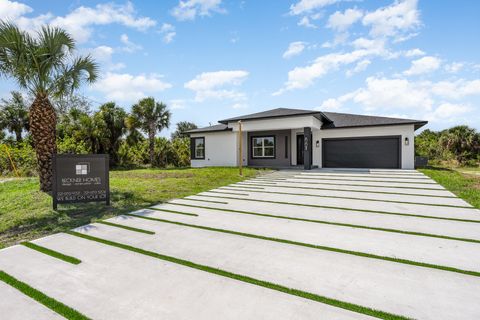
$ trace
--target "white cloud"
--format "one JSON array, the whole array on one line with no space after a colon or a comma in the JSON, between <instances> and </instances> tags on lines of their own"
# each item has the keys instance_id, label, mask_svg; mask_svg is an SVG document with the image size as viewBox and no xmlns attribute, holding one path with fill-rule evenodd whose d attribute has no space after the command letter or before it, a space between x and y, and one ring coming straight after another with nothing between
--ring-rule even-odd
<instances>
[{"instance_id":1,"label":"white cloud","mask_svg":"<svg viewBox=\"0 0 480 320\"><path fill-rule=\"evenodd\" d=\"M126 34L122 34L120 38L120 41L126 46L122 47L122 49L123 51L131 53L142 49L142 46L136 44L130 41L128 35Z\"/></svg>"},{"instance_id":2,"label":"white cloud","mask_svg":"<svg viewBox=\"0 0 480 320\"><path fill-rule=\"evenodd\" d=\"M171 14L176 18L181 21L190 20L194 20L198 14L198 16L209 16L213 12L221 13L225 13L227 11L220 7L222 0L180 0L177 6L172 9Z\"/></svg>"},{"instance_id":3,"label":"white cloud","mask_svg":"<svg viewBox=\"0 0 480 320\"><path fill-rule=\"evenodd\" d=\"M234 109L244 109L248 108L248 105L244 103L235 103L235 104L231 106Z\"/></svg>"},{"instance_id":4,"label":"white cloud","mask_svg":"<svg viewBox=\"0 0 480 320\"><path fill-rule=\"evenodd\" d=\"M446 103L441 103L433 112L426 114L425 118L431 121L447 121L452 122L461 115L469 112L473 109L467 105L460 104Z\"/></svg>"},{"instance_id":5,"label":"white cloud","mask_svg":"<svg viewBox=\"0 0 480 320\"><path fill-rule=\"evenodd\" d=\"M413 48L415 49L411 49L404 52L404 55L407 57L412 57L421 56L425 55L425 52L417 48Z\"/></svg>"},{"instance_id":6,"label":"white cloud","mask_svg":"<svg viewBox=\"0 0 480 320\"><path fill-rule=\"evenodd\" d=\"M407 70L402 73L409 76L433 72L439 68L441 64L441 60L438 58L431 56L426 56L419 59L412 61L411 67Z\"/></svg>"},{"instance_id":7,"label":"white cloud","mask_svg":"<svg viewBox=\"0 0 480 320\"><path fill-rule=\"evenodd\" d=\"M417 8L417 0L396 0L393 4L376 10L365 15L362 21L363 25L371 27L370 35L374 37L383 36L395 36L412 30L418 27L420 24L419 12Z\"/></svg>"},{"instance_id":8,"label":"white cloud","mask_svg":"<svg viewBox=\"0 0 480 320\"><path fill-rule=\"evenodd\" d=\"M289 45L288 49L284 52L283 57L283 58L287 59L300 54L301 53L302 53L306 46L306 43L304 42L299 41L295 42L291 42Z\"/></svg>"},{"instance_id":9,"label":"white cloud","mask_svg":"<svg viewBox=\"0 0 480 320\"><path fill-rule=\"evenodd\" d=\"M172 87L172 85L163 81L163 76L156 74L151 74L147 75L143 74L137 75L133 75L126 73L116 73L108 72L105 76L101 78L98 82L93 85L93 89L102 93L105 95L106 99L125 102L133 102L148 95L152 95L170 88Z\"/></svg>"},{"instance_id":10,"label":"white cloud","mask_svg":"<svg viewBox=\"0 0 480 320\"><path fill-rule=\"evenodd\" d=\"M235 70L231 71L227 71L205 72L198 75L193 79L185 83L184 87L193 91L196 93L195 100L199 102L212 98L221 99L221 98L237 100L241 100L245 99L245 94L234 89L225 89L225 87L235 87L241 85L243 81L247 78L249 74L247 71L239 70Z\"/></svg>"},{"instance_id":11,"label":"white cloud","mask_svg":"<svg viewBox=\"0 0 480 320\"><path fill-rule=\"evenodd\" d=\"M358 73L366 70L367 68L371 63L371 61L367 59L364 60L360 61L359 61L354 68L347 71L346 74L349 77L356 73Z\"/></svg>"},{"instance_id":12,"label":"white cloud","mask_svg":"<svg viewBox=\"0 0 480 320\"><path fill-rule=\"evenodd\" d=\"M290 8L290 14L295 15L299 15L312 12L312 11L323 8L324 7L332 4L339 1L340 0L301 0L296 3L291 5Z\"/></svg>"},{"instance_id":13,"label":"white cloud","mask_svg":"<svg viewBox=\"0 0 480 320\"><path fill-rule=\"evenodd\" d=\"M99 4L94 7L94 8L82 6L77 8L70 13L63 17L56 17L50 22L52 25L61 26L71 33L79 42L84 42L89 39L93 31L92 26L95 25L104 25L116 23L142 31L147 30L147 29L156 25L156 21L147 17L137 17L134 6L130 1L123 5L118 5L113 3Z\"/></svg>"},{"instance_id":14,"label":"white cloud","mask_svg":"<svg viewBox=\"0 0 480 320\"><path fill-rule=\"evenodd\" d=\"M474 80L469 80L461 79L454 82L446 81L437 82L421 81L411 81L407 79L370 77L366 79L365 86L336 98L329 98L324 101L319 109L326 108L340 109L347 102L354 104L360 105L366 113L370 113L390 115L393 113L405 115L401 117L422 118L434 121L457 121L460 115L467 113L474 110L468 103L447 101L447 99L459 100L473 95L480 96L480 79Z\"/></svg>"},{"instance_id":15,"label":"white cloud","mask_svg":"<svg viewBox=\"0 0 480 320\"><path fill-rule=\"evenodd\" d=\"M433 93L439 96L444 98L455 99L460 99L464 98L468 96L476 95L480 95L480 79L472 80L468 80L460 79L456 81L442 81L434 83L429 84Z\"/></svg>"},{"instance_id":16,"label":"white cloud","mask_svg":"<svg viewBox=\"0 0 480 320\"><path fill-rule=\"evenodd\" d=\"M92 49L86 49L87 52L92 55L92 56L96 61L101 62L103 67L107 70L111 71L123 69L126 66L122 63L113 63L112 60L112 56L116 50L111 47L103 45L99 46Z\"/></svg>"},{"instance_id":17,"label":"white cloud","mask_svg":"<svg viewBox=\"0 0 480 320\"><path fill-rule=\"evenodd\" d=\"M173 25L167 23L163 23L159 31L159 33L163 34L163 41L168 44L169 43L173 41L173 39L175 36L176 35L175 28Z\"/></svg>"},{"instance_id":18,"label":"white cloud","mask_svg":"<svg viewBox=\"0 0 480 320\"><path fill-rule=\"evenodd\" d=\"M42 25L47 24L64 28L80 43L88 41L93 33L93 26L98 25L106 25L116 23L138 30L143 31L156 25L156 21L148 17L138 17L133 5L130 1L123 5L118 5L113 3L99 4L94 7L90 7L80 6L64 16L55 16L50 13L40 15L32 18L23 16L34 11L33 9L23 4L6 0L0 0L0 16L13 20L23 29L31 32L37 29Z\"/></svg>"},{"instance_id":19,"label":"white cloud","mask_svg":"<svg viewBox=\"0 0 480 320\"><path fill-rule=\"evenodd\" d=\"M320 107L314 109L316 109L322 111L338 111L342 106L342 102L337 99L331 98L324 101L323 102Z\"/></svg>"},{"instance_id":20,"label":"white cloud","mask_svg":"<svg viewBox=\"0 0 480 320\"><path fill-rule=\"evenodd\" d=\"M327 27L337 31L344 31L348 29L351 25L360 20L364 13L360 10L354 9L347 9L342 13L338 11L331 15L328 20Z\"/></svg>"},{"instance_id":21,"label":"white cloud","mask_svg":"<svg viewBox=\"0 0 480 320\"><path fill-rule=\"evenodd\" d=\"M431 110L432 106L434 102L428 89L422 86L419 86L405 79L395 79L368 77L366 81L367 88L362 88L350 93L349 98L356 103L363 105L367 111L378 110L390 110L416 109Z\"/></svg>"},{"instance_id":22,"label":"white cloud","mask_svg":"<svg viewBox=\"0 0 480 320\"><path fill-rule=\"evenodd\" d=\"M449 72L450 73L456 73L460 71L464 66L464 63L458 62L452 62L452 63L445 65L445 71Z\"/></svg>"},{"instance_id":23,"label":"white cloud","mask_svg":"<svg viewBox=\"0 0 480 320\"><path fill-rule=\"evenodd\" d=\"M27 5L14 1L4 0L0 0L0 17L3 19L10 20L12 21L21 16L27 13L29 13L33 11L33 9Z\"/></svg>"},{"instance_id":24,"label":"white cloud","mask_svg":"<svg viewBox=\"0 0 480 320\"><path fill-rule=\"evenodd\" d=\"M173 99L171 100L170 100L168 105L171 110L180 109L185 109L186 105L186 100L182 99Z\"/></svg>"},{"instance_id":25,"label":"white cloud","mask_svg":"<svg viewBox=\"0 0 480 320\"><path fill-rule=\"evenodd\" d=\"M317 58L309 65L302 67L297 67L288 72L288 79L284 85L284 87L272 94L275 95L279 95L289 90L300 89L306 88L312 85L316 79L323 77L330 72L338 70L341 66L345 66L365 59L372 56L382 56L386 58L391 57L391 53L385 49L383 40L379 39L372 40L363 38L360 38L353 41L352 45L354 46L355 50L345 53L333 53L321 56Z\"/></svg>"},{"instance_id":26,"label":"white cloud","mask_svg":"<svg viewBox=\"0 0 480 320\"><path fill-rule=\"evenodd\" d=\"M306 16L305 16L297 23L300 27L301 26L309 28L313 28L313 29L317 28L317 26L311 23L309 18Z\"/></svg>"}]
</instances>

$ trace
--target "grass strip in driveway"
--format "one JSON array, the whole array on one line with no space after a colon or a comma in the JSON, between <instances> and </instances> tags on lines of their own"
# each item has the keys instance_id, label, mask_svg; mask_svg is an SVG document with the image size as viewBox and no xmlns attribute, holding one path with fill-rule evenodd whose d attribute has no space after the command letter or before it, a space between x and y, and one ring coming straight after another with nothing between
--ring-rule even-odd
<instances>
[{"instance_id":1,"label":"grass strip in driveway","mask_svg":"<svg viewBox=\"0 0 480 320\"><path fill-rule=\"evenodd\" d=\"M131 214L125 214L127 215L137 217L142 219L177 225L210 231L223 233L268 241L304 247L326 251L357 256L367 258L392 262L420 267L435 269L463 274L471 276L480 277L480 272L460 269L452 267L420 262L412 260L391 257L372 254L364 252L350 250L307 243L285 239L271 237L225 229L215 228L206 226L191 224L163 219L143 216L139 216Z\"/></svg>"},{"instance_id":2,"label":"grass strip in driveway","mask_svg":"<svg viewBox=\"0 0 480 320\"><path fill-rule=\"evenodd\" d=\"M236 185L229 185L229 187L242 188L247 185L258 186L264 186L280 188L305 189L303 190L316 190L335 191L348 192L367 193L386 194L395 195L418 196L424 197L445 198L450 198L455 199L459 197L453 196L444 196L436 195L420 194L404 193L398 192L378 191L360 190L340 189L336 189L316 187L289 186L269 185L260 184L252 183L244 184L246 183L239 183ZM344 185L347 186L349 185Z\"/></svg>"},{"instance_id":3,"label":"grass strip in driveway","mask_svg":"<svg viewBox=\"0 0 480 320\"><path fill-rule=\"evenodd\" d=\"M155 232L137 228L132 227L123 225L101 220L97 220L99 221L95 221L95 223L103 224L106 225L119 228L128 230L130 231L142 233L151 235L155 234Z\"/></svg>"},{"instance_id":4,"label":"grass strip in driveway","mask_svg":"<svg viewBox=\"0 0 480 320\"><path fill-rule=\"evenodd\" d=\"M15 278L4 271L0 270L0 281L2 281L43 305L64 317L67 319L76 320L89 320L89 318L74 309L69 307L37 290L25 283Z\"/></svg>"},{"instance_id":5,"label":"grass strip in driveway","mask_svg":"<svg viewBox=\"0 0 480 320\"><path fill-rule=\"evenodd\" d=\"M307 299L344 309L363 314L382 319L395 320L406 320L406 317L378 310L347 302L296 289L287 287L277 284L247 276L200 264L190 261L131 246L129 245L100 238L68 230L68 234L107 245L134 252L154 258L199 270L217 275L274 290Z\"/></svg>"},{"instance_id":6,"label":"grass strip in driveway","mask_svg":"<svg viewBox=\"0 0 480 320\"><path fill-rule=\"evenodd\" d=\"M149 207L148 209L157 211L161 212L165 212L177 214L189 216L193 216L197 217L199 216L198 214L190 213L186 213L178 211L172 210L164 209L153 207ZM170 203L168 204L173 204L171 203Z\"/></svg>"},{"instance_id":7,"label":"grass strip in driveway","mask_svg":"<svg viewBox=\"0 0 480 320\"><path fill-rule=\"evenodd\" d=\"M226 199L239 200L259 202L279 204L310 207L330 209L351 211L358 212L365 212L379 214L397 215L400 216L420 218L435 219L439 220L458 221L465 222L480 223L480 220L460 219L456 218L442 217L431 216L425 215L411 214L391 212L362 209L348 208L332 206L328 206L312 204L308 204L296 203L277 201L256 199L240 198L228 197L220 196L200 195L200 194L196 197L221 198ZM186 198L182 200L191 200Z\"/></svg>"},{"instance_id":8,"label":"grass strip in driveway","mask_svg":"<svg viewBox=\"0 0 480 320\"><path fill-rule=\"evenodd\" d=\"M81 260L78 259L74 257L66 255L61 253L33 243L31 242L22 242L20 244L33 250L35 250L42 253L66 262L77 265L81 263Z\"/></svg>"},{"instance_id":9,"label":"grass strip in driveway","mask_svg":"<svg viewBox=\"0 0 480 320\"><path fill-rule=\"evenodd\" d=\"M330 182L314 182L292 181L288 181L285 179L269 179L271 180L255 178L258 180L262 181L262 183L279 183L277 182L288 183L296 184L300 183L302 184L321 185L325 185L346 186L369 187L378 187L396 189L409 189L422 190L443 191L447 191L446 189L430 188L417 187L397 186L372 185L358 184L342 184ZM254 181L256 180L246 180L241 182L247 182Z\"/></svg>"},{"instance_id":10,"label":"grass strip in driveway","mask_svg":"<svg viewBox=\"0 0 480 320\"><path fill-rule=\"evenodd\" d=\"M325 180L346 181L352 181L369 182L390 183L398 183L419 184L434 185L437 183L433 182L416 182L400 181L396 181L376 180L372 180L352 179L342 179L330 178L326 178ZM315 180L319 180L320 177L314 178L316 177L292 177L287 179L298 179ZM281 180L285 180L288 178L277 178L275 179ZM259 177L256 179L264 179L260 177Z\"/></svg>"},{"instance_id":11,"label":"grass strip in driveway","mask_svg":"<svg viewBox=\"0 0 480 320\"><path fill-rule=\"evenodd\" d=\"M310 197L331 198L351 200L357 200L378 202L395 203L405 204L420 205L431 206L448 207L470 209L477 209L471 206L465 206L442 204L435 204L421 203L406 201L390 200L374 199L354 198L343 196L337 196L319 195L300 193L281 192L277 191L255 190L247 190L251 193L255 192L258 193L279 194L283 195L304 196ZM224 190L236 190L234 189L229 189L229 187L221 187L217 189ZM207 192L228 194L228 192L209 191ZM242 191L247 191L246 189Z\"/></svg>"},{"instance_id":12,"label":"grass strip in driveway","mask_svg":"<svg viewBox=\"0 0 480 320\"><path fill-rule=\"evenodd\" d=\"M184 204L174 203L170 204L195 208L210 209L219 211L223 211L242 214L259 216L273 218L306 222L347 227L387 232L411 235L415 236L419 236L436 238L473 243L480 243L480 240L465 238L454 237L442 235L418 232L401 230L396 229L375 227L360 225L336 222L333 222L321 220L291 217L292 216L283 216L268 214L246 211L237 210L231 209L226 209L218 208ZM180 213L178 210L176 213Z\"/></svg>"},{"instance_id":13,"label":"grass strip in driveway","mask_svg":"<svg viewBox=\"0 0 480 320\"><path fill-rule=\"evenodd\" d=\"M228 204L228 202L224 202L211 200L206 200L205 202L215 203L222 204ZM203 203L203 200L193 199L185 197L185 198L182 199L193 201L202 201ZM168 201L167 203L169 203Z\"/></svg>"}]
</instances>

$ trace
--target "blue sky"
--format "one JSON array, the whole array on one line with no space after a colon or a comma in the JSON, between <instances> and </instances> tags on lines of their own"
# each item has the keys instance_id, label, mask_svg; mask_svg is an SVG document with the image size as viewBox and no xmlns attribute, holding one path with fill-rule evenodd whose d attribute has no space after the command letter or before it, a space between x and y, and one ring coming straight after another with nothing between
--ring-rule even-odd
<instances>
[{"instance_id":1,"label":"blue sky","mask_svg":"<svg viewBox=\"0 0 480 320\"><path fill-rule=\"evenodd\" d=\"M66 28L77 40L80 53L93 55L101 65L101 78L95 85L82 87L80 93L92 99L94 108L103 102L114 101L128 110L135 101L144 96L152 96L167 103L173 113L172 126L179 121L191 121L202 127L227 117L281 107L287 107L353 113L404 117L429 120L428 129L442 129L458 124L467 124L480 129L480 34L480 1L351 1L331 0L247 1L198 0L109 2L89 1L22 1L0 0L0 17L7 17L29 31L46 22ZM6 97L15 86L12 82L1 79L0 96Z\"/></svg>"}]
</instances>

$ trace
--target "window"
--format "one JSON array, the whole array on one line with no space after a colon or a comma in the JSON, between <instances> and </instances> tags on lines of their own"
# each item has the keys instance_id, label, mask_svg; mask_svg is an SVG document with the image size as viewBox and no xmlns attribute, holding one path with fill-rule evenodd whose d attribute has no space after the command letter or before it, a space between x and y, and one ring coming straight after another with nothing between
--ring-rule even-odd
<instances>
[{"instance_id":1,"label":"window","mask_svg":"<svg viewBox=\"0 0 480 320\"><path fill-rule=\"evenodd\" d=\"M191 138L191 159L205 159L205 138L203 137L194 137L196 138Z\"/></svg>"},{"instance_id":2,"label":"window","mask_svg":"<svg viewBox=\"0 0 480 320\"><path fill-rule=\"evenodd\" d=\"M252 137L252 158L275 158L275 138L272 136L269 136L265 137Z\"/></svg>"}]
</instances>

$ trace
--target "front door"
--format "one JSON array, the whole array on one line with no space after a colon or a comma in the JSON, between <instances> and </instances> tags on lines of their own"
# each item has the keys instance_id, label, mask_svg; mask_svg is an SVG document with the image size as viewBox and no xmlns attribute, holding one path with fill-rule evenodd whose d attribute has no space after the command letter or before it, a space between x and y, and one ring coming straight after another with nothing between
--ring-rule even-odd
<instances>
[{"instance_id":1,"label":"front door","mask_svg":"<svg viewBox=\"0 0 480 320\"><path fill-rule=\"evenodd\" d=\"M297 135L296 139L296 147L297 161L297 165L303 165L304 163L304 135Z\"/></svg>"}]
</instances>

